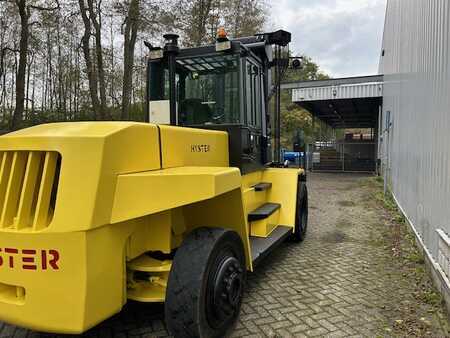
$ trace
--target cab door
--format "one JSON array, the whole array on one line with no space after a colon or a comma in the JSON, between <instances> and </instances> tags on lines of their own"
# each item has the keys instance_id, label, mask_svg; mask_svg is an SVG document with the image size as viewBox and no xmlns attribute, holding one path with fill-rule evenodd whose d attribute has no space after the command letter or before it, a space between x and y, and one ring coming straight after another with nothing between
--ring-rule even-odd
<instances>
[{"instance_id":1,"label":"cab door","mask_svg":"<svg viewBox=\"0 0 450 338\"><path fill-rule=\"evenodd\" d=\"M263 125L262 117L263 117L263 72L260 63L255 59L251 57L246 57L244 64L244 74L243 78L244 82L243 86L244 98L245 124L249 134L243 139L244 144L244 153L250 165L256 169L264 165L263 160L261 144Z\"/></svg>"}]
</instances>

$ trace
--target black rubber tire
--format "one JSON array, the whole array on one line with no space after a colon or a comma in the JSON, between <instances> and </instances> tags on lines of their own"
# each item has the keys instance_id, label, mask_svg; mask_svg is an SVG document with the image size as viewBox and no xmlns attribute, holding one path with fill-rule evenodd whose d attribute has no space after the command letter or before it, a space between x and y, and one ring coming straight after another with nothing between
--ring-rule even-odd
<instances>
[{"instance_id":1,"label":"black rubber tire","mask_svg":"<svg viewBox=\"0 0 450 338\"><path fill-rule=\"evenodd\" d=\"M246 274L246 268L244 250L241 238L236 232L219 228L199 228L189 234L178 249L173 260L166 291L165 310L165 319L168 330L175 337L195 337L206 338L221 337L225 335L235 322L239 314ZM218 286L233 279L228 275L226 279L224 273L230 273L231 268L224 263L232 260L235 268L239 261L239 278L243 279L235 283L242 283L233 298L236 302L232 307L225 303L227 310L215 305L219 302L229 302L215 296ZM222 314L226 318L219 318Z\"/></svg>"},{"instance_id":2,"label":"black rubber tire","mask_svg":"<svg viewBox=\"0 0 450 338\"><path fill-rule=\"evenodd\" d=\"M308 225L308 192L307 187L305 182L299 181L297 191L297 195L295 223L295 227L294 232L291 237L291 240L295 242L301 242L305 239L307 231Z\"/></svg>"}]
</instances>

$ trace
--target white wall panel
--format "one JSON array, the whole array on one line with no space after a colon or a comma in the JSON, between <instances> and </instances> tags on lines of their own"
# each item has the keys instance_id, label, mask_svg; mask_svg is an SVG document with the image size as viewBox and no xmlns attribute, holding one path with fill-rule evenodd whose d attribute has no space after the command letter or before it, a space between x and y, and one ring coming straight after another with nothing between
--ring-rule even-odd
<instances>
[{"instance_id":1,"label":"white wall panel","mask_svg":"<svg viewBox=\"0 0 450 338\"><path fill-rule=\"evenodd\" d=\"M436 229L441 229L450 234L450 58L449 49L450 23L450 0L388 0L383 45L384 54L380 61L380 73L384 75L383 129L386 128L385 118L387 110L391 112L392 126L388 145L386 134L383 140L383 161L387 164L389 158L389 177L395 197L436 261L438 257L438 234Z\"/></svg>"}]
</instances>

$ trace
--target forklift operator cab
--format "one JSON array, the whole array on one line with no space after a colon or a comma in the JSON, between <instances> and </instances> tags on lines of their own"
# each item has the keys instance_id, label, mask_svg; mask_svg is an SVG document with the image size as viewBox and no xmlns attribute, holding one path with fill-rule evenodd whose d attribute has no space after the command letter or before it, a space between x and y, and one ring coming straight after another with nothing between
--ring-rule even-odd
<instances>
[{"instance_id":1,"label":"forklift operator cab","mask_svg":"<svg viewBox=\"0 0 450 338\"><path fill-rule=\"evenodd\" d=\"M270 118L268 112L268 100L271 81L271 73L269 69L273 62L272 43L286 45L290 40L290 33L279 31L274 33L247 38L219 42L215 45L178 50L174 58L175 77L176 124L182 126L226 131L229 135L230 165L241 169L242 175L260 169L272 160L270 145ZM148 65L148 114L149 122L159 124L170 124L170 57L164 57L164 53L151 50Z\"/></svg>"}]
</instances>

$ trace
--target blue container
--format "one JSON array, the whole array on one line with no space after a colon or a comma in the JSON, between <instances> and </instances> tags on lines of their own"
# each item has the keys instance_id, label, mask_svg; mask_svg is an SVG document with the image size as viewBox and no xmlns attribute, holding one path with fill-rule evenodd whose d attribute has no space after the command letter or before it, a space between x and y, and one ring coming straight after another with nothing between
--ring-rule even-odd
<instances>
[{"instance_id":1,"label":"blue container","mask_svg":"<svg viewBox=\"0 0 450 338\"><path fill-rule=\"evenodd\" d=\"M290 162L297 162L300 157L300 153L298 152L284 152L284 157L283 155L284 161L288 160Z\"/></svg>"}]
</instances>

